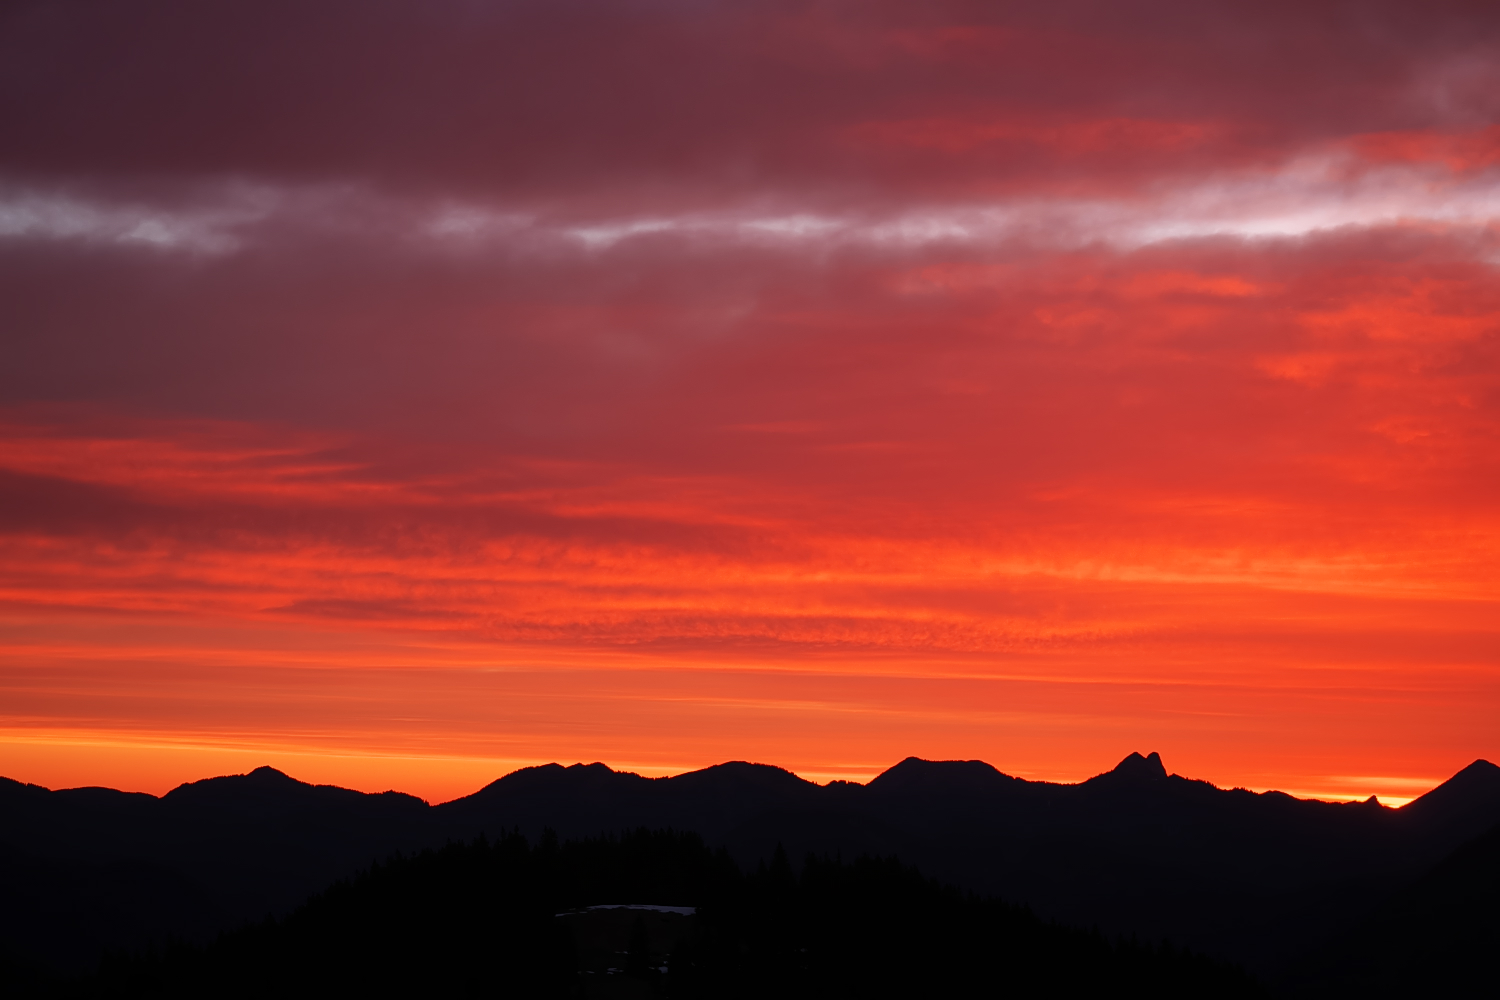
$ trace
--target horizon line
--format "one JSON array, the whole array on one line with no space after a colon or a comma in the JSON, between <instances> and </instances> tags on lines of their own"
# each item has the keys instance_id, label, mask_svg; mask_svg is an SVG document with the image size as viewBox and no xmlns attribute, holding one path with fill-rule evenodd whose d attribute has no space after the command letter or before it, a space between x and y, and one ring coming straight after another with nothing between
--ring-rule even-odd
<instances>
[{"instance_id":1,"label":"horizon line","mask_svg":"<svg viewBox=\"0 0 1500 1000\"><path fill-rule=\"evenodd\" d=\"M209 775L181 782L161 795L94 784L54 788L1 774L0 778L51 792L75 791L96 788L131 794L144 794L160 800L173 791L196 783L234 777L246 777L262 769L274 771L293 781L313 787L338 788L368 794L396 793L411 796L432 807L448 804L474 795L496 783L523 771L551 767L564 768L602 766L614 773L652 780L670 779L732 764L774 768L822 789L839 782L866 787L875 779L910 759L930 763L980 763L1008 778L1033 784L1075 787L1112 772L1133 756L1147 758L1157 754L1154 750L1146 755L1133 750L1112 767L1074 782L1031 778L1007 772L989 762L976 758L932 759L909 755L862 781L834 776L820 782L788 767L759 761L733 759L699 767L687 767L681 770L648 766L636 771L628 765L614 766L599 760L564 764L557 760L523 764L481 785L472 792L436 801L392 787L375 792L329 782L306 781L272 764L262 764L249 771ZM1246 791L1260 796L1274 792L1299 800L1341 804L1374 801L1383 808L1400 809L1447 782L1467 768L1479 763L1492 763L1484 758L1477 758L1446 778L1438 779L1424 792L1411 796L1380 795L1373 793L1367 796L1353 794L1337 797L1300 789L1260 788L1241 785L1221 786L1209 780L1166 771L1166 776L1189 781L1200 781L1220 791ZM807 774L826 776L823 772L808 770ZM666 773L648 774L643 771L661 771Z\"/></svg>"}]
</instances>

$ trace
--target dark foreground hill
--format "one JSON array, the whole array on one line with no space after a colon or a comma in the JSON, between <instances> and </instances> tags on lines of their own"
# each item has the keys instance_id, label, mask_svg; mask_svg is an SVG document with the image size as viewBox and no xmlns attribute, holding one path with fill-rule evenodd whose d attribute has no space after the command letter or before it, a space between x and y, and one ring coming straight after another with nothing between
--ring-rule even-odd
<instances>
[{"instance_id":1,"label":"dark foreground hill","mask_svg":"<svg viewBox=\"0 0 1500 1000\"><path fill-rule=\"evenodd\" d=\"M53 791L0 780L0 938L12 953L60 968L86 969L105 948L128 949L171 937L204 943L222 930L290 910L313 893L387 855L516 830L535 840L548 827L567 840L638 828L691 830L751 868L783 843L791 856L893 856L946 883L1027 905L1047 919L1186 947L1244 964L1263 977L1277 977L1296 957L1352 931L1397 887L1411 883L1461 845L1500 823L1500 768L1480 760L1405 808L1298 800L1283 794L1228 790L1168 773L1157 756L1132 754L1113 770L1075 786L1023 781L981 762L905 760L866 785L835 782L821 787L776 767L735 762L669 778L646 778L594 765L528 767L465 798L436 806L396 793L372 795L298 782L272 769L187 784L160 798L98 789Z\"/></svg>"},{"instance_id":2,"label":"dark foreground hill","mask_svg":"<svg viewBox=\"0 0 1500 1000\"><path fill-rule=\"evenodd\" d=\"M1091 997L1250 997L1261 992L1243 972L1222 963L1169 948L1106 941L1101 935L1045 923L1024 909L943 886L894 860L809 858L796 874L782 851L747 875L722 851L712 852L697 835L639 831L621 837L562 843L547 836L534 848L519 834L392 860L320 894L286 918L235 931L203 949L179 948L162 955L109 962L100 973L53 994L74 997L264 997L358 995L517 997L808 998L954 996ZM648 905L600 907L600 901Z\"/></svg>"},{"instance_id":3,"label":"dark foreground hill","mask_svg":"<svg viewBox=\"0 0 1500 1000\"><path fill-rule=\"evenodd\" d=\"M1395 893L1358 926L1298 964L1287 977L1288 994L1301 997L1330 996L1488 998L1500 993L1500 896L1500 826L1461 847L1423 877Z\"/></svg>"}]
</instances>

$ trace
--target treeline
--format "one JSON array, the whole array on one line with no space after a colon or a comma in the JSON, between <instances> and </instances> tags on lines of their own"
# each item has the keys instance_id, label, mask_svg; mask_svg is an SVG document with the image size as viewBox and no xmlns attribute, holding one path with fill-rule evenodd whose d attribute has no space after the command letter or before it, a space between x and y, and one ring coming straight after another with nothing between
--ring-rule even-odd
<instances>
[{"instance_id":1,"label":"treeline","mask_svg":"<svg viewBox=\"0 0 1500 1000\"><path fill-rule=\"evenodd\" d=\"M1025 909L942 886L894 860L809 858L797 873L780 849L770 864L743 873L724 851L710 851L696 834L638 831L625 836L560 843L549 834L533 845L517 834L391 859L313 898L289 915L226 934L206 948L177 947L153 954L112 957L87 979L33 984L33 993L63 997L268 997L376 994L471 997L660 997L665 998L957 996L1258 996L1258 986L1236 967L1172 948L1118 941L1040 920ZM680 923L669 947L654 949L638 916L611 972L591 962L579 919L557 915L596 904L660 904L697 907L693 918L666 916Z\"/></svg>"}]
</instances>

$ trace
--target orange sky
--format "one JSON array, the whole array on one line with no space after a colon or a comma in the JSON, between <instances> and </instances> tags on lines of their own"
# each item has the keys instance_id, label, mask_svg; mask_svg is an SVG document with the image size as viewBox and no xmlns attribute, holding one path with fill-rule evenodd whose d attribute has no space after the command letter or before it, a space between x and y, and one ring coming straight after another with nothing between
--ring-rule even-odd
<instances>
[{"instance_id":1,"label":"orange sky","mask_svg":"<svg viewBox=\"0 0 1500 1000\"><path fill-rule=\"evenodd\" d=\"M1160 750L1170 770L1222 784L1401 802L1500 747L1500 140L1486 68L1495 19L1443 7L1429 36L1375 3L1364 36L1328 19L1243 14L1114 24L1085 3L1000 24L981 6L798 6L691 16L641 10L574 25L524 3L494 36L441 4L417 27L388 12L323 66L288 65L302 96L287 106L259 67L280 37L202 18L183 28L216 57L149 71L203 83L245 128L200 133L188 100L106 75L115 49L82 24L14 14L16 33L80 74L38 77L15 127L30 143L0 166L0 313L13 348L0 382L0 774L53 787L99 784L161 793L179 782L271 763L303 779L451 799L526 763L594 761L657 775L739 758L781 764L813 779L867 778L906 756L983 759L1024 778L1079 781L1134 751ZM408 118L394 95L333 86L374 52L417 75L410 100L444 115ZM491 66L514 35L558 54L582 92L541 64ZM657 55L616 66L611 31ZM413 38L422 33L457 69L432 70ZM515 140L493 148L472 126L483 120ZM144 133L104 142L115 120L138 121ZM611 93L608 114L577 95Z\"/></svg>"}]
</instances>

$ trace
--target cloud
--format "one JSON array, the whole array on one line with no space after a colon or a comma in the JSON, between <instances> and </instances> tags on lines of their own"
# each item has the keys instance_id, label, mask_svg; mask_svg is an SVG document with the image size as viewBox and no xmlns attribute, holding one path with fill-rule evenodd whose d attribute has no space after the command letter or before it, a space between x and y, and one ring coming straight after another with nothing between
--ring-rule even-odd
<instances>
[{"instance_id":1,"label":"cloud","mask_svg":"<svg viewBox=\"0 0 1500 1000\"><path fill-rule=\"evenodd\" d=\"M225 254L242 246L237 231L269 215L265 194L238 191L214 205L197 208L180 208L22 191L0 192L0 240L78 241L82 243L156 251L173 250L199 254Z\"/></svg>"},{"instance_id":2,"label":"cloud","mask_svg":"<svg viewBox=\"0 0 1500 1000\"><path fill-rule=\"evenodd\" d=\"M278 185L358 182L443 195L698 208L766 191L813 193L832 202L970 199L976 190L1081 184L1098 191L1272 159L1351 133L1458 127L1492 119L1494 89L1480 85L1496 43L1496 20L1464 3L1426 5L1420 17L1395 2L1293 14L1275 4L1237 10L1160 0L1121 16L1096 3L1025 5L1001 11L970 3L587 4L564 11L545 3L473 4L231 3L208 10L186 2L139 3L104 15L71 4L21 3L7 9L4 60L12 71L3 109L12 139L0 170L11 176L88 178L247 177ZM1035 151L956 157L941 144L906 143L908 154L879 157L845 143L849 130L940 127L976 135L1021 137Z\"/></svg>"}]
</instances>

